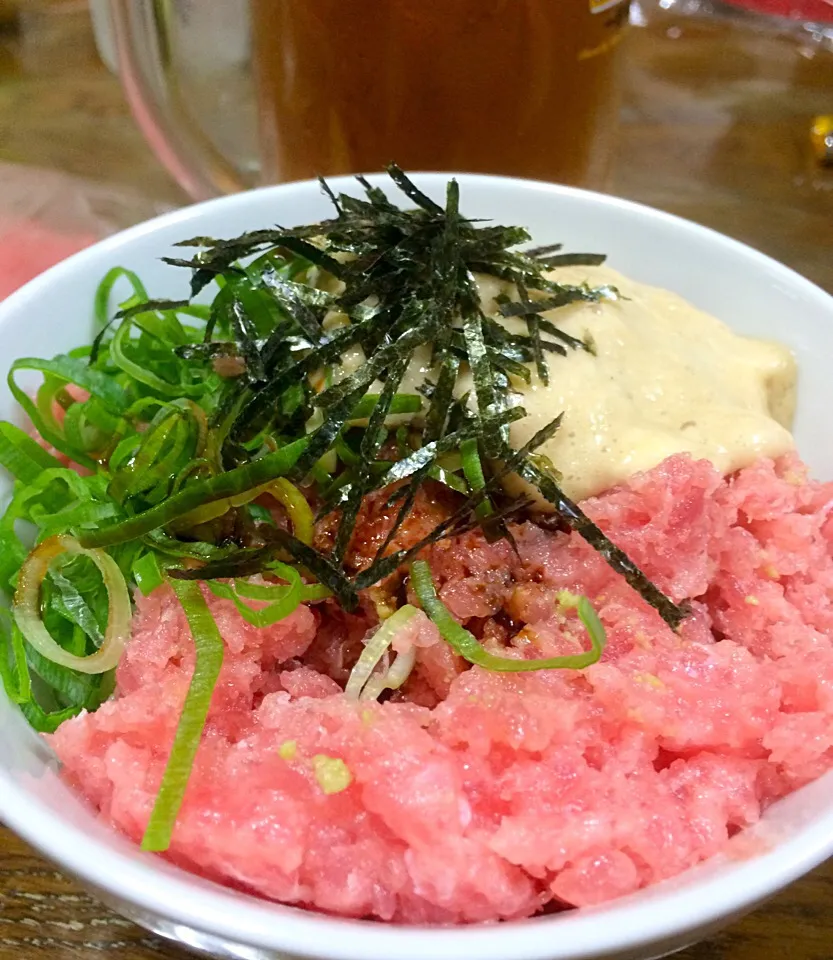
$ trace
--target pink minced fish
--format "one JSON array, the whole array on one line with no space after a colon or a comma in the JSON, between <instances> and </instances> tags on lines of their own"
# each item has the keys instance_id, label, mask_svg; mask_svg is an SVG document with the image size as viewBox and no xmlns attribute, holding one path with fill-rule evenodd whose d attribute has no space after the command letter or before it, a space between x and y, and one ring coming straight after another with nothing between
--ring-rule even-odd
<instances>
[{"instance_id":1,"label":"pink minced fish","mask_svg":"<svg viewBox=\"0 0 833 960\"><path fill-rule=\"evenodd\" d=\"M673 598L694 597L694 614L676 635L583 541L523 524L514 530L520 556L473 533L430 549L427 555L447 606L487 643L548 656L578 650L586 642L572 611L558 606L559 590L586 593L596 605L610 638L602 661L585 670L505 674L463 668L421 613L412 634L418 664L399 698L382 704L351 704L322 666L321 643L338 644L362 626L306 606L264 631L245 624L228 601L209 599L226 643L227 657L168 857L189 870L265 897L345 916L418 923L458 923L530 916L545 907L583 906L606 901L676 874L721 851L772 802L833 767L833 485L812 483L798 460L762 461L727 481L708 464L679 456L584 505L586 510ZM118 695L98 710L65 723L51 739L71 783L119 830L138 842L150 815L194 662L193 646L183 612L165 588L138 600L133 636L118 672ZM321 781L324 767L339 776Z\"/></svg>"}]
</instances>

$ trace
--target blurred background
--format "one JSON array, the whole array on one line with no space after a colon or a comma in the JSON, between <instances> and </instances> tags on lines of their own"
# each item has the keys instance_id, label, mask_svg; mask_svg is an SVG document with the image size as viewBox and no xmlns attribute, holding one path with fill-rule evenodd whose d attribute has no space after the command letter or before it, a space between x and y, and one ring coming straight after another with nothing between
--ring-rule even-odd
<instances>
[{"instance_id":1,"label":"blurred background","mask_svg":"<svg viewBox=\"0 0 833 960\"><path fill-rule=\"evenodd\" d=\"M829 0L733 0L733 4L692 0L639 0L630 7L631 28L623 31L619 80L620 112L604 189L701 222L754 245L833 290L833 168L822 163L825 148L833 155L833 120L833 6ZM115 44L106 3L80 0L0 0L0 255L6 265L0 294L76 245L190 199L149 146L133 117L117 75ZM179 45L175 55L195 67L181 80L179 92L204 134L243 168L254 163L251 80L240 66L246 55L245 4L236 3L237 17L228 23L228 4L217 4L213 21L207 3L169 43ZM212 48L225 55L202 55L219 33L226 41ZM813 14L817 21L806 25L795 11ZM9 265L10 248L23 263Z\"/></svg>"}]
</instances>

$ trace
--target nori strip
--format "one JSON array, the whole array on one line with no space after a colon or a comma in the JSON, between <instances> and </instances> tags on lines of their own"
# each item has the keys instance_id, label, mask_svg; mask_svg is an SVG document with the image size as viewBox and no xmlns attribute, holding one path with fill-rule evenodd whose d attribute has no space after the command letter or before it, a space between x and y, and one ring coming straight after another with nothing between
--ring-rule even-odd
<instances>
[{"instance_id":1,"label":"nori strip","mask_svg":"<svg viewBox=\"0 0 833 960\"><path fill-rule=\"evenodd\" d=\"M530 239L524 228L477 223L460 215L458 183L448 183L445 208L422 192L397 166L389 165L390 179L417 207L403 211L360 176L365 198L337 196L323 180L322 189L333 204L334 217L317 224L256 230L225 241L199 236L178 245L201 248L192 258L166 258L192 271L192 296L219 276L221 287L206 325L205 344L176 345L179 360L203 364L215 356L241 356L246 376L226 379L211 401L208 457L220 467L246 470L253 457L302 436L304 448L288 474L298 483L314 473L325 510L341 510L334 550L328 557L280 532L281 546L329 585L345 604L353 604L358 586L395 569L396 556L382 557L411 507L421 483L440 469L436 459L466 441L477 442L484 459L492 461L491 476L426 543L478 521L489 536L510 536L502 518L517 511L500 503L500 479L514 471L535 485L568 525L584 537L675 627L684 609L670 601L562 494L548 466L535 460L534 450L556 431L559 420L551 422L518 452L509 446L509 424L524 415L512 380L531 380L531 365L542 384L551 379L546 356L593 346L563 331L542 313L580 302L597 302L617 295L613 289L561 284L544 276L550 266L601 264L600 254L563 254L559 245L517 250ZM424 414L407 405L422 421L421 446L390 465L378 459L387 433L383 427L415 350L429 345L432 352L432 378L416 389L429 400ZM351 586L341 566L364 495L400 481L407 481L392 500L400 503L391 532L370 568ZM474 275L479 271L502 279L519 292L520 302L500 298L500 314L525 320L526 334L508 332L495 318L483 316ZM344 464L329 482L322 480L320 458L336 449L347 455L344 433L358 410L369 421L361 434L353 464ZM119 530L84 531L85 542L120 540L130 531L153 529L151 520L180 514L166 504L122 522ZM312 265L342 281L340 293L328 293L289 279ZM355 346L367 357L356 369L323 387L316 381ZM199 489L214 490L218 482L186 478L173 501L194 503ZM266 523L253 524L247 511L243 525L232 523L236 538L267 537ZM329 333L321 325L328 309L348 315L349 324ZM455 398L463 360L471 371L473 394ZM130 310L177 309L179 301L149 301ZM495 506L491 516L481 506L489 499ZM266 553L249 553L237 558L261 558ZM376 390L372 408L364 401Z\"/></svg>"},{"instance_id":2,"label":"nori strip","mask_svg":"<svg viewBox=\"0 0 833 960\"><path fill-rule=\"evenodd\" d=\"M547 269L551 269L564 266L598 266L603 264L607 260L607 255L603 254L573 253L555 255L553 256L539 256L538 258Z\"/></svg>"}]
</instances>

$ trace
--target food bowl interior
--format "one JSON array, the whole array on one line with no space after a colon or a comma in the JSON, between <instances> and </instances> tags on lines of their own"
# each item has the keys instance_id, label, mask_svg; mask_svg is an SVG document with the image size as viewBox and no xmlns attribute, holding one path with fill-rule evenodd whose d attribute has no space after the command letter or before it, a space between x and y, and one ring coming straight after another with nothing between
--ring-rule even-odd
<instances>
[{"instance_id":1,"label":"food bowl interior","mask_svg":"<svg viewBox=\"0 0 833 960\"><path fill-rule=\"evenodd\" d=\"M260 901L189 875L138 849L110 831L61 783L49 750L0 694L0 818L125 913L157 931L228 956L343 958L347 960L425 960L489 960L655 956L688 943L749 907L833 853L833 774L776 804L729 857L708 863L678 878L606 906L495 927L419 930L328 918ZM465 214L528 227L536 244L562 242L567 251L607 252L610 265L638 280L674 290L742 333L781 340L793 349L799 362L800 384L796 429L798 447L817 478L833 479L833 440L826 411L832 410L833 299L792 272L752 250L693 224L612 198L531 182L461 175L462 209ZM228 236L276 223L290 225L329 217L332 211L317 184L310 182L270 188L187 208L118 235L50 270L0 306L0 334L6 366L21 356L49 356L91 340L93 294L103 274L115 264L136 270L153 296L178 298L187 294L188 273L160 263L175 242L196 235ZM435 199L442 200L446 175L424 175L415 179ZM20 420L5 382L0 390L0 417ZM333 189L358 192L353 180L332 180ZM3 476L1 494L7 497L10 484Z\"/></svg>"}]
</instances>

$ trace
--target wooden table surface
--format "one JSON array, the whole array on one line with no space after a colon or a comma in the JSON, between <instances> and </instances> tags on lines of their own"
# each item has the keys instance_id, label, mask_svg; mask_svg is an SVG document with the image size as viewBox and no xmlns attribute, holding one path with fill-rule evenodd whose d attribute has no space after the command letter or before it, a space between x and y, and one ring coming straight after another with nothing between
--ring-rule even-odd
<instances>
[{"instance_id":1,"label":"wooden table surface","mask_svg":"<svg viewBox=\"0 0 833 960\"><path fill-rule=\"evenodd\" d=\"M623 128L612 192L680 214L739 238L780 259L833 292L833 170L822 171L813 163L808 142L811 117L833 111L833 55L799 48L792 42L759 36L734 28L665 17L629 37ZM185 198L155 161L131 122L117 83L96 57L84 2L26 0L17 30L1 24L6 1L0 4L0 162L30 163L141 191L151 205L182 203ZM110 912L0 826L0 960L93 960L105 955L125 960L184 957L182 952ZM719 936L678 955L687 960L833 960L833 860Z\"/></svg>"}]
</instances>

